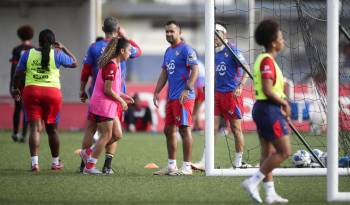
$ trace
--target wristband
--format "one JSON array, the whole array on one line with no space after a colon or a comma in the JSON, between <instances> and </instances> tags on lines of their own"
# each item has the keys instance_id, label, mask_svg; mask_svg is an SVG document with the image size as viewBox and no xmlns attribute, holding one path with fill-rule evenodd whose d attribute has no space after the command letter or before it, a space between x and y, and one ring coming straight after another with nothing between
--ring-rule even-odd
<instances>
[{"instance_id":1,"label":"wristband","mask_svg":"<svg viewBox=\"0 0 350 205\"><path fill-rule=\"evenodd\" d=\"M187 85L185 86L185 90L191 91L195 90Z\"/></svg>"}]
</instances>

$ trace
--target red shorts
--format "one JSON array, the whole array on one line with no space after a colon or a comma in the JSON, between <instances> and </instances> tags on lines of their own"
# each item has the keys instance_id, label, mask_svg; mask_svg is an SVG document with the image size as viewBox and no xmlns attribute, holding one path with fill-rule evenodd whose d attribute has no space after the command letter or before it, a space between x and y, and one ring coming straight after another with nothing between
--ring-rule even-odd
<instances>
[{"instance_id":1,"label":"red shorts","mask_svg":"<svg viewBox=\"0 0 350 205\"><path fill-rule=\"evenodd\" d=\"M23 104L29 121L40 120L40 119L44 120L45 124L51 124L58 123L60 115L59 114L62 104L62 97L61 90L57 88L52 87L34 86L26 86L23 91Z\"/></svg>"},{"instance_id":2,"label":"red shorts","mask_svg":"<svg viewBox=\"0 0 350 205\"><path fill-rule=\"evenodd\" d=\"M220 116L225 117L223 118L227 120L238 119L242 119L243 115L243 100L242 96L236 97L233 92L221 93L223 92L215 92L215 105L214 110L215 116Z\"/></svg>"},{"instance_id":3,"label":"red shorts","mask_svg":"<svg viewBox=\"0 0 350 205\"><path fill-rule=\"evenodd\" d=\"M168 100L166 104L166 112L165 125L187 126L192 126L192 115L194 104L194 100L187 100L185 101L183 106L181 105L179 100Z\"/></svg>"},{"instance_id":4,"label":"red shorts","mask_svg":"<svg viewBox=\"0 0 350 205\"><path fill-rule=\"evenodd\" d=\"M118 105L117 108L117 116L115 117L118 117L121 123L124 122L124 117L123 113L124 113L121 103L118 102L117 105Z\"/></svg>"},{"instance_id":5,"label":"red shorts","mask_svg":"<svg viewBox=\"0 0 350 205\"><path fill-rule=\"evenodd\" d=\"M109 121L112 121L113 119L114 118L110 118L94 114L90 112L88 112L88 120L98 123Z\"/></svg>"},{"instance_id":6,"label":"red shorts","mask_svg":"<svg viewBox=\"0 0 350 205\"><path fill-rule=\"evenodd\" d=\"M203 87L199 88L196 88L196 92L195 90L196 94L195 103L202 103L205 99L205 94L203 90Z\"/></svg>"}]
</instances>

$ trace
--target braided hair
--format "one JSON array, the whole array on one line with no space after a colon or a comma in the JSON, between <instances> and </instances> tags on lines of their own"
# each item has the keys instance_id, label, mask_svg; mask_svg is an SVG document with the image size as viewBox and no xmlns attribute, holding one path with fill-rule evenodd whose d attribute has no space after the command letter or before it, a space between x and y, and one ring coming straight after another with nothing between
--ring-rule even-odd
<instances>
[{"instance_id":1,"label":"braided hair","mask_svg":"<svg viewBox=\"0 0 350 205\"><path fill-rule=\"evenodd\" d=\"M49 29L44 29L46 30L42 30L39 35L39 44L42 49L41 50L42 57L41 61L41 65L43 69L49 70L48 65L49 67L50 54L51 46L56 42L54 32Z\"/></svg>"},{"instance_id":2,"label":"braided hair","mask_svg":"<svg viewBox=\"0 0 350 205\"><path fill-rule=\"evenodd\" d=\"M121 49L126 48L130 43L129 41L124 38L115 38L117 37L113 38L112 39L109 43L104 50L103 54L101 56L98 61L98 66L101 68L105 67L110 61L112 59L119 55L121 51Z\"/></svg>"}]
</instances>

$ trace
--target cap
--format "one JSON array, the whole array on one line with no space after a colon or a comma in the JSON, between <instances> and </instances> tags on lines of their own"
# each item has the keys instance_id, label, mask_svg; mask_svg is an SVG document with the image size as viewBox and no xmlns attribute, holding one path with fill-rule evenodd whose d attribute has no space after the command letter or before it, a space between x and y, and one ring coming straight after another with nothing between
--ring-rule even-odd
<instances>
[{"instance_id":1,"label":"cap","mask_svg":"<svg viewBox=\"0 0 350 205\"><path fill-rule=\"evenodd\" d=\"M224 33L227 33L227 31L225 27L223 25L219 24L215 24L215 29L216 31L220 31Z\"/></svg>"}]
</instances>

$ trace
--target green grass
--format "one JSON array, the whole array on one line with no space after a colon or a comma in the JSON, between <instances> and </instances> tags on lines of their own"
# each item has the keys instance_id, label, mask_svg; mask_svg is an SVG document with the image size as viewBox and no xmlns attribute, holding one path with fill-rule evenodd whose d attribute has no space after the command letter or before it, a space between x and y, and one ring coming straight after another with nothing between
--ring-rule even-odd
<instances>
[{"instance_id":1,"label":"green grass","mask_svg":"<svg viewBox=\"0 0 350 205\"><path fill-rule=\"evenodd\" d=\"M152 176L153 170L142 168L148 163L152 162L162 166L166 165L167 156L164 137L159 134L126 134L119 144L117 154L113 162L113 166L117 171L115 175L107 176L92 176L82 175L77 173L80 160L78 156L73 154L74 150L80 147L82 137L82 133L72 133L64 132L60 133L61 141L61 158L66 166L62 172L51 172L50 167L51 159L45 133L42 137L39 160L41 170L39 174L29 172L30 160L28 145L11 142L10 132L0 132L0 204L138 204L142 205L151 204L157 205L182 204L253 204L246 194L240 187L240 182L244 179L240 177L205 177L203 173L197 172L192 177L168 177ZM291 204L326 204L326 177L275 177L275 182L278 192L289 199ZM218 166L225 166L229 165L225 140L220 139L216 148L216 158ZM203 144L203 136L195 135L193 155L194 161L201 158ZM340 177L340 189L350 191L350 177ZM257 144L255 134L246 134L246 144ZM182 149L179 143L178 152L178 166L182 161ZM251 156L258 155L260 149L252 150ZM103 156L99 162L98 167L102 166Z\"/></svg>"}]
</instances>

